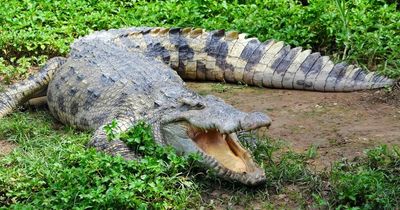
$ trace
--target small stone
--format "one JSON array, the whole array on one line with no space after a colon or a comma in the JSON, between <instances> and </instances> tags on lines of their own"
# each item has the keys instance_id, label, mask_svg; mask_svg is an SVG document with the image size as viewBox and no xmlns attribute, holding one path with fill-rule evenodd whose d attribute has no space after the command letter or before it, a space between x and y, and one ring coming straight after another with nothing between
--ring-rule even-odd
<instances>
[{"instance_id":1,"label":"small stone","mask_svg":"<svg viewBox=\"0 0 400 210\"><path fill-rule=\"evenodd\" d=\"M282 200L286 198L287 196L284 194L280 194L276 197L278 197L278 199Z\"/></svg>"}]
</instances>

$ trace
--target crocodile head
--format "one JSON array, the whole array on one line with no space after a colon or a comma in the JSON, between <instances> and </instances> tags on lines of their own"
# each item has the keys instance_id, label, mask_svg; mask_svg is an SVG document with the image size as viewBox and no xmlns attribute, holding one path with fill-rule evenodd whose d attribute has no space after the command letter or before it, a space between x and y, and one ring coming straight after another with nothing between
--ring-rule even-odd
<instances>
[{"instance_id":1,"label":"crocodile head","mask_svg":"<svg viewBox=\"0 0 400 210\"><path fill-rule=\"evenodd\" d=\"M201 97L200 95L198 100L186 99L182 99L181 104L181 108L164 117L160 129L164 144L171 145L180 153L186 154L195 153L199 153L203 160L203 163L210 168L215 170L220 177L229 180L237 181L247 185L257 185L266 181L264 170L257 165L253 160L250 152L246 149L242 147L237 138L236 132L241 131L247 131L269 126L271 121L265 114L257 112L249 113L242 112L231 106L225 103L220 99L213 96L209 96Z\"/></svg>"}]
</instances>

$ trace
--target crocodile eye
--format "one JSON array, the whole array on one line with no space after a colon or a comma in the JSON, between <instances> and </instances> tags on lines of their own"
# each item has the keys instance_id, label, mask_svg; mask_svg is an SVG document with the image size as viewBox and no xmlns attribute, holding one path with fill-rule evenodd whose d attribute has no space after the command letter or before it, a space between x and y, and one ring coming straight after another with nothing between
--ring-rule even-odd
<instances>
[{"instance_id":1,"label":"crocodile eye","mask_svg":"<svg viewBox=\"0 0 400 210\"><path fill-rule=\"evenodd\" d=\"M205 108L205 105L201 103L192 104L188 104L186 103L182 105L186 107L187 107L188 110L201 110Z\"/></svg>"},{"instance_id":2,"label":"crocodile eye","mask_svg":"<svg viewBox=\"0 0 400 210\"><path fill-rule=\"evenodd\" d=\"M178 101L181 103L181 107L183 107L187 110L200 110L205 108L205 104L202 102L201 101L189 98L183 98Z\"/></svg>"},{"instance_id":3,"label":"crocodile eye","mask_svg":"<svg viewBox=\"0 0 400 210\"><path fill-rule=\"evenodd\" d=\"M194 103L187 103L183 102L181 106L182 107L186 110L201 110L205 108L205 105L204 104L200 102Z\"/></svg>"},{"instance_id":4,"label":"crocodile eye","mask_svg":"<svg viewBox=\"0 0 400 210\"><path fill-rule=\"evenodd\" d=\"M193 107L196 109L201 110L199 109L204 109L205 107L205 105L204 104L199 102L200 103L198 103Z\"/></svg>"}]
</instances>

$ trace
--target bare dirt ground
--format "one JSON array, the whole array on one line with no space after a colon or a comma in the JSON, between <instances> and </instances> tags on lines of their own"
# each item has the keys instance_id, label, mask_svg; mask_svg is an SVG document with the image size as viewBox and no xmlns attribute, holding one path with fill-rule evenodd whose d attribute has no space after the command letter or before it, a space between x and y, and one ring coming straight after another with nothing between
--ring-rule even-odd
<instances>
[{"instance_id":1,"label":"bare dirt ground","mask_svg":"<svg viewBox=\"0 0 400 210\"><path fill-rule=\"evenodd\" d=\"M12 151L16 146L16 145L5 140L0 140L0 159L3 155L4 156L12 152Z\"/></svg>"},{"instance_id":2,"label":"bare dirt ground","mask_svg":"<svg viewBox=\"0 0 400 210\"><path fill-rule=\"evenodd\" d=\"M312 146L316 146L318 154L313 164L319 169L330 167L333 162L342 158L351 158L362 155L364 150L381 144L394 145L400 145L400 103L389 103L380 99L383 91L374 91L343 93L328 93L305 91L270 89L222 84L198 83L187 83L190 88L202 94L211 94L221 97L228 103L244 111L258 111L266 113L272 118L273 122L268 132L272 138L280 139L287 144L288 148L298 152L304 151Z\"/></svg>"}]
</instances>

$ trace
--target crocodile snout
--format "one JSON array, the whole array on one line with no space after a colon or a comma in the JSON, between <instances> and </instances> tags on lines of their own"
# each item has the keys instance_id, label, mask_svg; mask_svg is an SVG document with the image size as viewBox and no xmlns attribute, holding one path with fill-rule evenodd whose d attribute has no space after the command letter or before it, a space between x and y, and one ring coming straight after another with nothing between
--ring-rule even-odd
<instances>
[{"instance_id":1,"label":"crocodile snout","mask_svg":"<svg viewBox=\"0 0 400 210\"><path fill-rule=\"evenodd\" d=\"M259 112L248 113L247 115L244 119L240 121L240 125L243 131L244 130L253 130L261 127L265 127L269 128L269 125L270 127L272 121L266 114Z\"/></svg>"}]
</instances>

